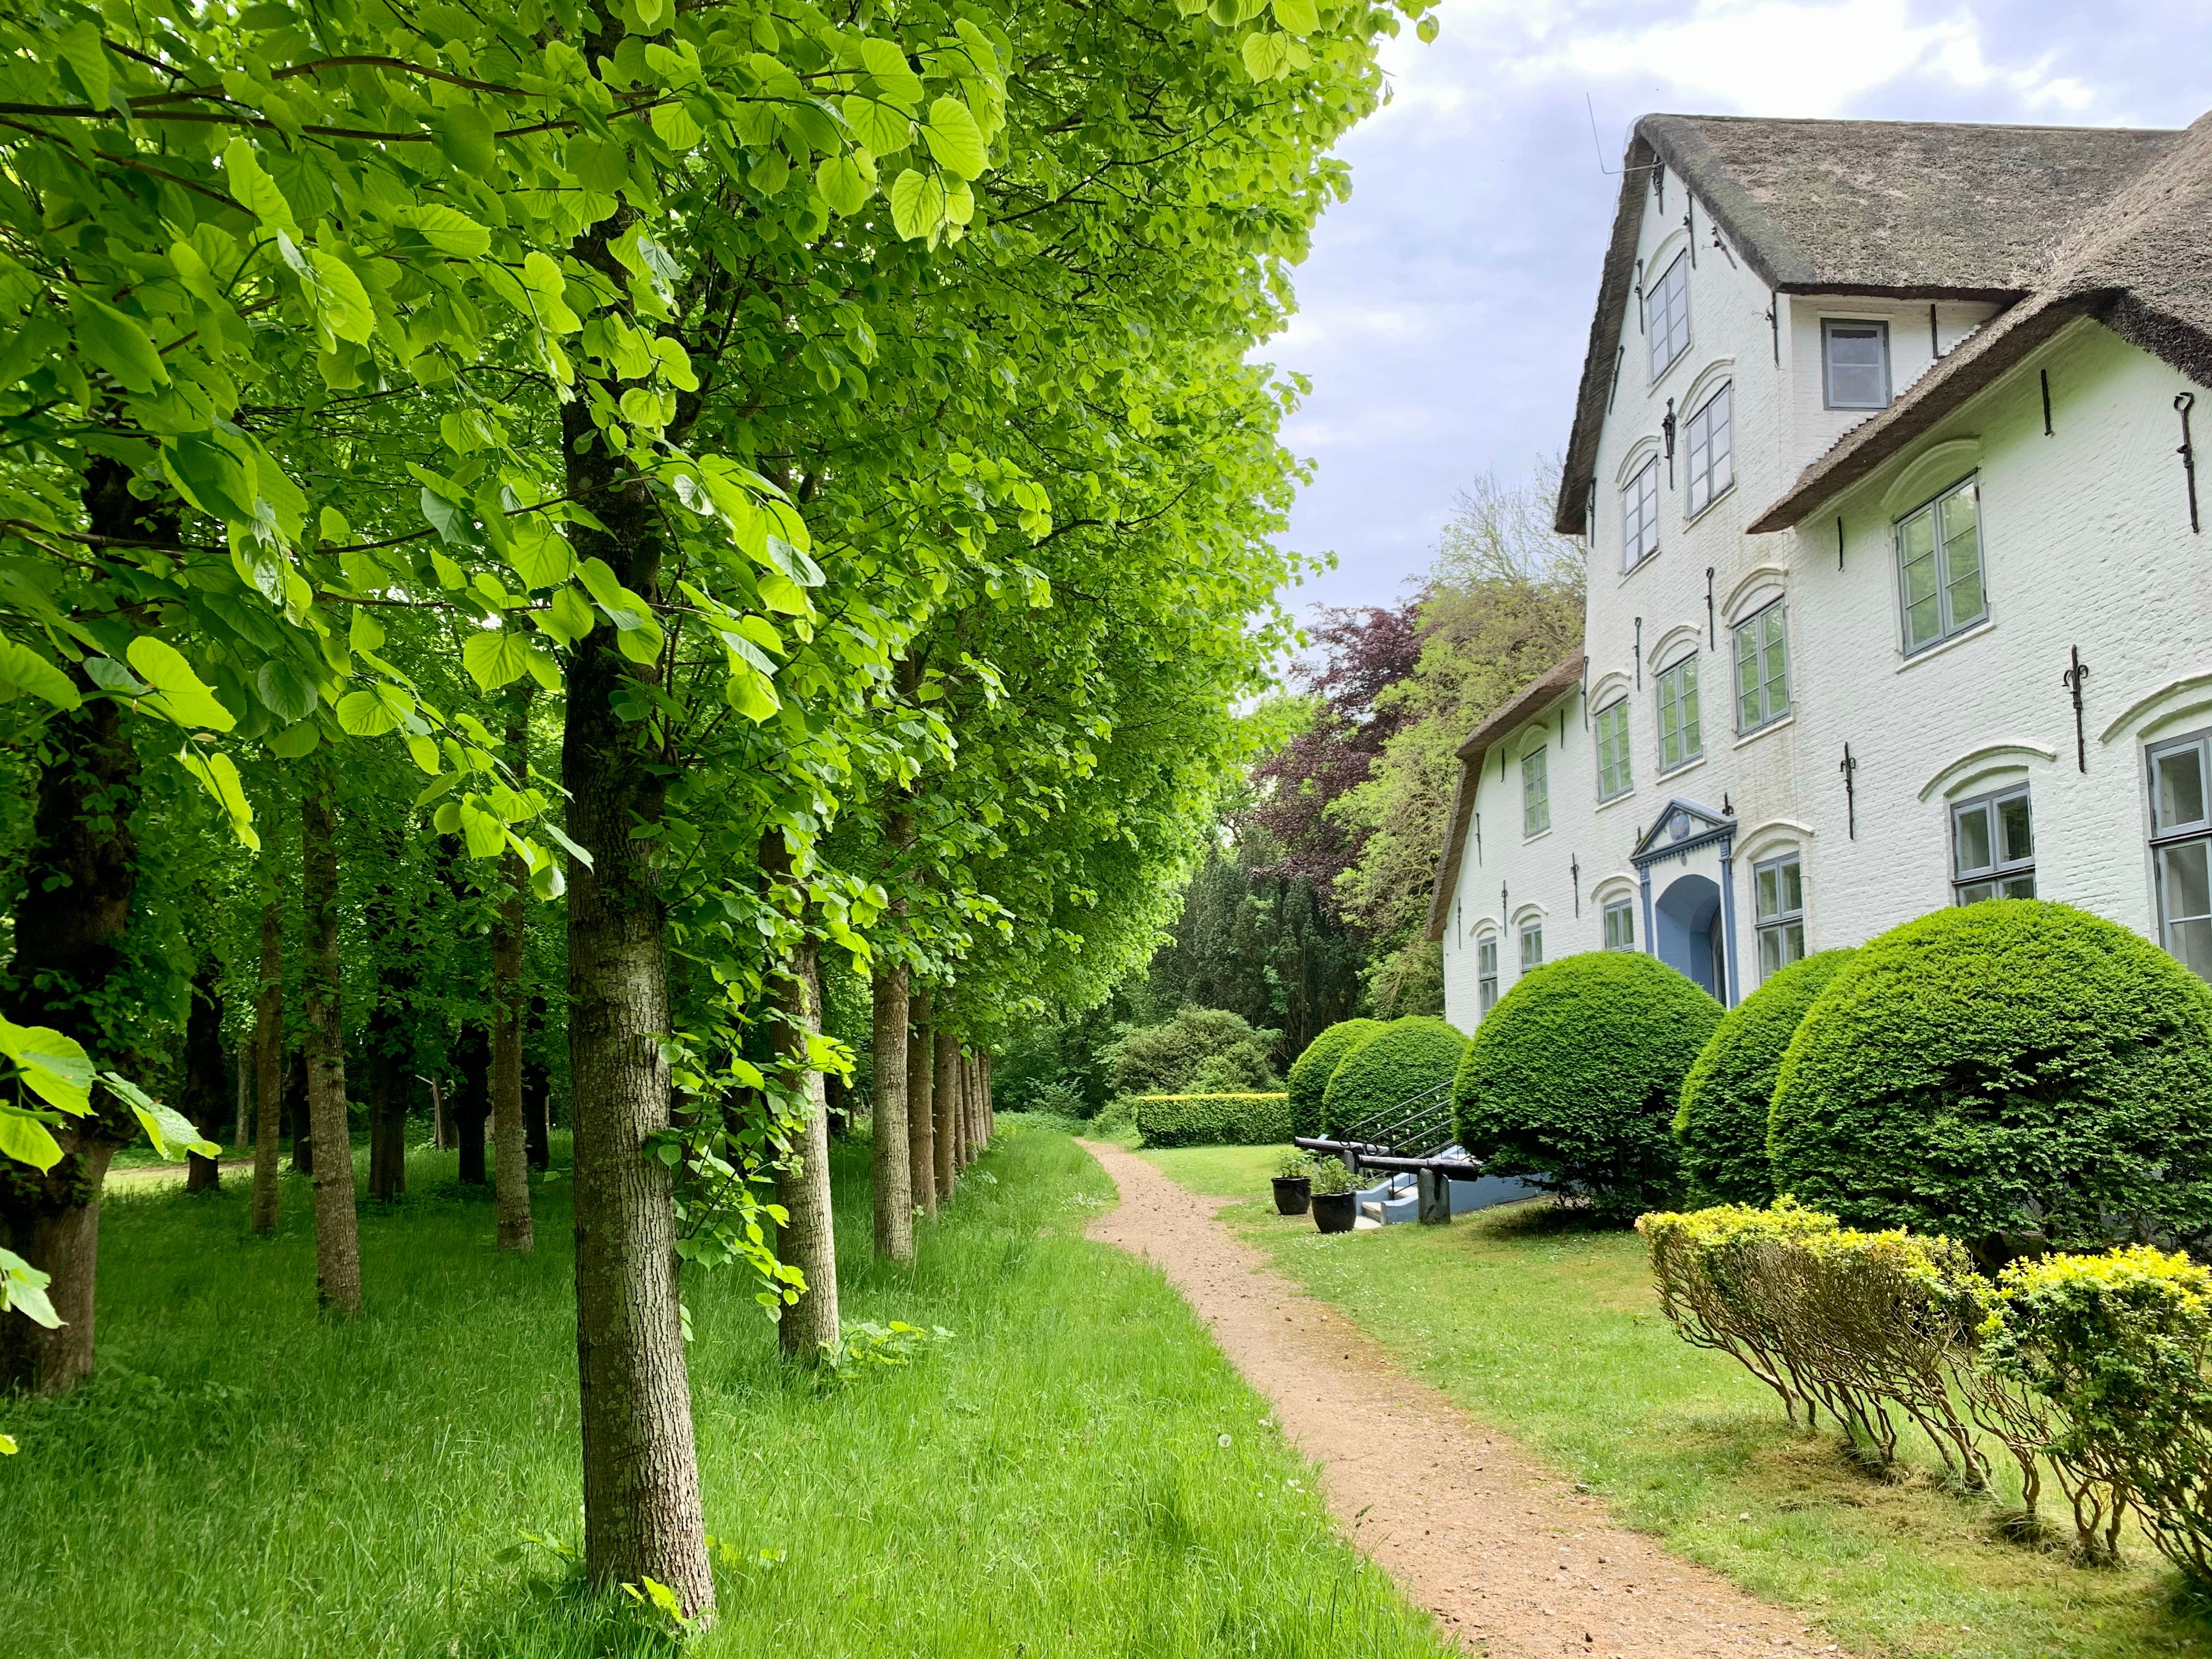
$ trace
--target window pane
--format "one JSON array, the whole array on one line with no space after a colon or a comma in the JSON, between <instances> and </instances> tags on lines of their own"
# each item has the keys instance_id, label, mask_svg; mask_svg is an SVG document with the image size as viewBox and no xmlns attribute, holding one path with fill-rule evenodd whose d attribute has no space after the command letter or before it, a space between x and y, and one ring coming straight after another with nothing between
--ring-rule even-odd
<instances>
[{"instance_id":1,"label":"window pane","mask_svg":"<svg viewBox=\"0 0 2212 1659\"><path fill-rule=\"evenodd\" d=\"M1916 648L1940 636L1942 623L1936 566L1934 552L1934 514L1923 509L1899 526L1898 537L1908 648Z\"/></svg>"},{"instance_id":2,"label":"window pane","mask_svg":"<svg viewBox=\"0 0 2212 1659\"><path fill-rule=\"evenodd\" d=\"M1692 658L1677 672L1680 684L1680 725L1681 753L1684 759L1694 757L1701 752L1696 659Z\"/></svg>"},{"instance_id":3,"label":"window pane","mask_svg":"<svg viewBox=\"0 0 2212 1659\"><path fill-rule=\"evenodd\" d=\"M1831 325L1826 331L1827 403L1833 408L1881 408L1888 402L1886 331L1876 325Z\"/></svg>"},{"instance_id":4,"label":"window pane","mask_svg":"<svg viewBox=\"0 0 2212 1659\"><path fill-rule=\"evenodd\" d=\"M1786 963L1794 963L1802 959L1805 954L1804 932L1802 922L1792 922L1778 930L1783 937L1784 959Z\"/></svg>"},{"instance_id":5,"label":"window pane","mask_svg":"<svg viewBox=\"0 0 2212 1659\"><path fill-rule=\"evenodd\" d=\"M1771 919L1779 915L1780 906L1778 872L1774 866L1759 867L1755 874L1756 906L1755 914L1761 921Z\"/></svg>"},{"instance_id":6,"label":"window pane","mask_svg":"<svg viewBox=\"0 0 2212 1659\"><path fill-rule=\"evenodd\" d=\"M2001 826L2002 856L2004 862L2010 863L2031 858L2033 851L2029 798L2024 793L1998 802L1996 809Z\"/></svg>"},{"instance_id":7,"label":"window pane","mask_svg":"<svg viewBox=\"0 0 2212 1659\"><path fill-rule=\"evenodd\" d=\"M2167 948L2191 970L2203 977L2212 979L2212 920L2197 920L2173 924L2167 930Z\"/></svg>"},{"instance_id":8,"label":"window pane","mask_svg":"<svg viewBox=\"0 0 2212 1659\"><path fill-rule=\"evenodd\" d=\"M1989 868L1995 863L1987 805L1979 805L1960 810L1956 815L1956 867L1961 875Z\"/></svg>"},{"instance_id":9,"label":"window pane","mask_svg":"<svg viewBox=\"0 0 2212 1659\"><path fill-rule=\"evenodd\" d=\"M1524 835L1532 836L1549 828L1547 766L1547 752L1540 749L1522 757L1524 804Z\"/></svg>"},{"instance_id":10,"label":"window pane","mask_svg":"<svg viewBox=\"0 0 2212 1659\"><path fill-rule=\"evenodd\" d=\"M2155 777L2154 804L2155 827L2162 831L2204 821L2206 817L2203 747L2194 744L2157 756L2153 763Z\"/></svg>"},{"instance_id":11,"label":"window pane","mask_svg":"<svg viewBox=\"0 0 2212 1659\"><path fill-rule=\"evenodd\" d=\"M2023 898L2031 899L2035 896L2035 884L2033 872L2006 878L2000 885L2002 896L2009 898Z\"/></svg>"},{"instance_id":12,"label":"window pane","mask_svg":"<svg viewBox=\"0 0 2212 1659\"><path fill-rule=\"evenodd\" d=\"M1647 330L1651 376L1655 379L1678 358L1689 343L1686 295L1686 255L1680 255L1647 294Z\"/></svg>"},{"instance_id":13,"label":"window pane","mask_svg":"<svg viewBox=\"0 0 2212 1659\"><path fill-rule=\"evenodd\" d=\"M1739 729L1749 730L1762 720L1762 691L1757 621L1739 625L1735 631L1735 641Z\"/></svg>"},{"instance_id":14,"label":"window pane","mask_svg":"<svg viewBox=\"0 0 2212 1659\"><path fill-rule=\"evenodd\" d=\"M2208 852L2212 852L2212 842L2196 842L2160 850L2160 902L2167 923L2212 916L2212 872L2208 872Z\"/></svg>"},{"instance_id":15,"label":"window pane","mask_svg":"<svg viewBox=\"0 0 2212 1659\"><path fill-rule=\"evenodd\" d=\"M1778 873L1780 878L1782 908L1786 914L1802 911L1802 865L1794 859L1782 864Z\"/></svg>"},{"instance_id":16,"label":"window pane","mask_svg":"<svg viewBox=\"0 0 2212 1659\"><path fill-rule=\"evenodd\" d=\"M1778 928L1761 928L1758 936L1759 975L1762 981L1770 977L1784 964L1782 954L1781 930Z\"/></svg>"},{"instance_id":17,"label":"window pane","mask_svg":"<svg viewBox=\"0 0 2212 1659\"><path fill-rule=\"evenodd\" d=\"M1998 896L1996 883L1982 882L1960 885L1958 890L1958 900L1960 904L1968 904Z\"/></svg>"},{"instance_id":18,"label":"window pane","mask_svg":"<svg viewBox=\"0 0 2212 1659\"><path fill-rule=\"evenodd\" d=\"M1949 627L1956 629L1980 618L1984 610L1977 519L1977 489L1972 483L1943 499L1941 504Z\"/></svg>"}]
</instances>

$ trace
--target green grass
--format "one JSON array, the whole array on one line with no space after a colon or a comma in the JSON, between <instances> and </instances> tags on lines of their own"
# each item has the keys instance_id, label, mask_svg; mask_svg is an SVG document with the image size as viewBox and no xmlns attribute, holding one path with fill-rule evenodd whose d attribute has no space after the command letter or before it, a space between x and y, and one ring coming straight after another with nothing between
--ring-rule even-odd
<instances>
[{"instance_id":1,"label":"green grass","mask_svg":"<svg viewBox=\"0 0 2212 1659\"><path fill-rule=\"evenodd\" d=\"M1079 1235L1111 1184L1062 1133L1012 1122L905 1270L866 1262L865 1146L840 1147L836 1164L848 1317L945 1325L954 1335L916 1362L828 1391L783 1367L745 1285L731 1274L691 1279L695 1413L723 1614L699 1655L1329 1656L1441 1659L1431 1623L1334 1535L1304 1467L1155 1269ZM102 1248L100 1379L70 1400L0 1405L23 1453L0 1463L0 1655L49 1659L289 1655L539 1656L665 1652L626 1605L581 1595L564 1560L519 1534L574 1540L579 1529L569 1215L559 1178L537 1191L538 1252L521 1261L495 1255L489 1199L455 1187L452 1154L417 1156L404 1207L362 1209L366 1317L332 1327L313 1315L307 1186L288 1178L283 1228L272 1242L246 1237L244 1182L197 1200L173 1188L110 1197Z\"/></svg>"},{"instance_id":2,"label":"green grass","mask_svg":"<svg viewBox=\"0 0 2212 1659\"><path fill-rule=\"evenodd\" d=\"M1290 1148L1287 1144L1249 1146L1208 1146L1146 1150L1140 1154L1188 1188L1203 1194L1249 1199L1257 1195L1272 1197L1271 1180L1280 1158Z\"/></svg>"},{"instance_id":3,"label":"green grass","mask_svg":"<svg viewBox=\"0 0 2212 1659\"><path fill-rule=\"evenodd\" d=\"M1659 1312L1637 1236L1564 1229L1538 1206L1487 1212L1438 1229L1408 1225L1329 1237L1255 1201L1224 1211L1224 1218L1270 1252L1289 1277L1342 1308L1413 1371L1601 1493L1613 1514L1768 1599L1798 1608L1857 1653L1985 1659L2191 1659L2212 1655L2212 1625L2177 1596L2178 1580L2139 1540L2125 1571L2078 1568L2062 1550L2022 1547L2002 1537L2000 1504L1944 1492L1923 1446L1901 1482L1865 1474L1845 1462L1833 1437L1790 1433L1774 1396L1732 1361L1681 1343ZM1216 1190L1215 1172L1170 1164L1159 1162L1198 1190Z\"/></svg>"}]
</instances>

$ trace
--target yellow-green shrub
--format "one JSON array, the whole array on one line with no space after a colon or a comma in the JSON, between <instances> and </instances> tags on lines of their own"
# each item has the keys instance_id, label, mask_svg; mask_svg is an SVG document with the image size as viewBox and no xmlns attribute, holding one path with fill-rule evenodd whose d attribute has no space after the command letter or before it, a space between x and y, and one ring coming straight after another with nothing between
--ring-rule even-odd
<instances>
[{"instance_id":1,"label":"yellow-green shrub","mask_svg":"<svg viewBox=\"0 0 2212 1659\"><path fill-rule=\"evenodd\" d=\"M1242 1094L1141 1096L1128 1097L1134 1105L1136 1122L1146 1145L1155 1148L1208 1145L1272 1145L1291 1139L1289 1097L1285 1093L1245 1093Z\"/></svg>"}]
</instances>

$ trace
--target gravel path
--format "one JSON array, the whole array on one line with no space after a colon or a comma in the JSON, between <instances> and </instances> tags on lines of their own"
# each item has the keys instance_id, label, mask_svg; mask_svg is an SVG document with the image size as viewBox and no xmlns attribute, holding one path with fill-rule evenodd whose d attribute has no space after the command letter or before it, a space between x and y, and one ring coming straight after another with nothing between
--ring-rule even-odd
<instances>
[{"instance_id":1,"label":"gravel path","mask_svg":"<svg viewBox=\"0 0 2212 1659\"><path fill-rule=\"evenodd\" d=\"M1206 1324L1219 1347L1276 1408L1277 1421L1323 1469L1326 1496L1340 1526L1468 1650L1499 1659L1702 1659L1707 1656L1840 1652L1822 1633L1610 1520L1599 1502L1421 1382L1406 1376L1338 1310L1304 1296L1214 1218L1227 1200L1190 1194L1144 1159L1109 1146L1082 1142L1118 1185L1121 1203L1091 1223L1089 1236L1154 1260Z\"/></svg>"}]
</instances>

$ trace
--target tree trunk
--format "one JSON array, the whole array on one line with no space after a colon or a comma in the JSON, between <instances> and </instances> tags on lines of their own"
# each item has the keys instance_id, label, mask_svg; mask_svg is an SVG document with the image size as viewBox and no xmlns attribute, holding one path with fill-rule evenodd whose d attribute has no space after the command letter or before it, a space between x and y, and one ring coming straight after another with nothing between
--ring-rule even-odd
<instances>
[{"instance_id":1,"label":"tree trunk","mask_svg":"<svg viewBox=\"0 0 2212 1659\"><path fill-rule=\"evenodd\" d=\"M229 1144L240 1149L247 1145L251 1133L250 1121L251 1081L252 1075L251 1039L240 1042L233 1055L235 1090L235 1121Z\"/></svg>"},{"instance_id":2,"label":"tree trunk","mask_svg":"<svg viewBox=\"0 0 2212 1659\"><path fill-rule=\"evenodd\" d=\"M522 1037L526 1006L522 975L528 881L526 862L510 848L501 862L504 890L498 906L492 941L493 1022L489 1086L495 1144L496 1245L501 1250L529 1254L534 1245L522 1089ZM519 779L526 781L528 768L527 694L511 692L506 745L509 763Z\"/></svg>"},{"instance_id":3,"label":"tree trunk","mask_svg":"<svg viewBox=\"0 0 2212 1659\"><path fill-rule=\"evenodd\" d=\"M788 1214L778 1246L781 1259L801 1270L807 1287L798 1301L783 1310L777 1334L783 1352L810 1360L840 1341L841 1328L828 1151L829 1140L823 1074L807 1066L805 1056L806 1034L820 1030L821 1006L816 945L810 939L799 945L775 990L786 1018L778 1027L777 1044L787 1071L804 1070L810 1103L805 1126L776 1176L776 1201Z\"/></svg>"},{"instance_id":4,"label":"tree trunk","mask_svg":"<svg viewBox=\"0 0 2212 1659\"><path fill-rule=\"evenodd\" d=\"M872 1042L873 1061L872 1154L873 1240L878 1255L904 1262L913 1259L912 1210L907 1100L908 969L903 963L881 963L872 980Z\"/></svg>"},{"instance_id":5,"label":"tree trunk","mask_svg":"<svg viewBox=\"0 0 2212 1659\"><path fill-rule=\"evenodd\" d=\"M490 1184L485 1147L485 1128L490 1115L489 1091L491 1057L489 1033L482 1024L471 1022L461 1028L451 1057L456 1077L446 1100L447 1118L455 1134L459 1154L459 1180L466 1184L483 1186Z\"/></svg>"},{"instance_id":6,"label":"tree trunk","mask_svg":"<svg viewBox=\"0 0 2212 1659\"><path fill-rule=\"evenodd\" d=\"M939 1030L934 1037L933 1103L934 1120L934 1177L941 1199L949 1202L955 1190L958 1144L957 1117L958 1094L956 1078L960 1048L957 1037L949 1030Z\"/></svg>"},{"instance_id":7,"label":"tree trunk","mask_svg":"<svg viewBox=\"0 0 2212 1659\"><path fill-rule=\"evenodd\" d=\"M987 1050L977 1056L979 1096L981 1105L984 1141L988 1146L995 1135L994 1105L991 1091L992 1056Z\"/></svg>"},{"instance_id":8,"label":"tree trunk","mask_svg":"<svg viewBox=\"0 0 2212 1659\"><path fill-rule=\"evenodd\" d=\"M136 845L131 826L139 792L140 765L117 704L78 669L70 675L85 700L76 710L52 714L45 728L20 899L14 919L14 952L0 995L0 1011L19 1024L51 1026L79 1040L99 1064L131 1066L105 1022L136 890ZM0 1316L0 1385L57 1394L81 1383L92 1370L100 1190L116 1146L137 1132L135 1120L104 1088L94 1088L92 1114L59 1127L62 1158L46 1174L0 1159L0 1243L52 1276L48 1293L65 1324L50 1331L21 1316ZM176 538L174 515L131 496L128 469L100 457L87 469L82 499L92 533L162 542Z\"/></svg>"},{"instance_id":9,"label":"tree trunk","mask_svg":"<svg viewBox=\"0 0 2212 1659\"><path fill-rule=\"evenodd\" d=\"M392 878L378 883L370 901L368 921L376 972L364 1039L369 1135L368 1196L377 1201L397 1202L406 1192L406 1127L416 1073L415 1028L420 980L414 945ZM385 855L395 870L404 854L404 841L395 829L385 837Z\"/></svg>"},{"instance_id":10,"label":"tree trunk","mask_svg":"<svg viewBox=\"0 0 2212 1659\"><path fill-rule=\"evenodd\" d=\"M279 1140L282 1128L283 1054L283 918L281 901L272 881L263 908L259 933L259 965L253 1039L256 1100L255 1147L251 1227L258 1236L273 1232L278 1218ZM264 872L273 872L276 861L273 825L264 842Z\"/></svg>"},{"instance_id":11,"label":"tree trunk","mask_svg":"<svg viewBox=\"0 0 2212 1659\"><path fill-rule=\"evenodd\" d=\"M937 1198L934 1176L933 1066L934 997L930 988L923 987L910 998L910 1031L907 1067L909 1166L913 1206L928 1218L936 1215Z\"/></svg>"},{"instance_id":12,"label":"tree trunk","mask_svg":"<svg viewBox=\"0 0 2212 1659\"><path fill-rule=\"evenodd\" d=\"M599 627L572 649L562 761L569 834L591 858L571 860L568 912L575 1258L586 1579L600 1587L652 1579L669 1588L689 1615L711 1614L714 1595L704 1535L680 1311L672 1173L644 1144L672 1121L671 1077L662 1041L671 1030L665 908L653 842L632 832L663 823L665 775L648 745L651 726L617 715L618 696L657 684L654 665L631 664L618 653L611 627ZM659 598L659 506L631 468L610 453L583 397L561 408L568 493L591 501L600 526L569 526L576 554L605 560L616 580L651 603ZM574 255L615 283L628 281L608 245L627 229L628 214L618 212L576 240Z\"/></svg>"},{"instance_id":13,"label":"tree trunk","mask_svg":"<svg viewBox=\"0 0 2212 1659\"><path fill-rule=\"evenodd\" d=\"M310 1110L305 1047L294 1048L286 1065L284 1089L285 1112L292 1139L291 1170L295 1174L313 1176L313 1127Z\"/></svg>"},{"instance_id":14,"label":"tree trunk","mask_svg":"<svg viewBox=\"0 0 2212 1659\"><path fill-rule=\"evenodd\" d=\"M334 1314L349 1316L360 1311L362 1298L354 1170L349 1130L342 1014L342 962L339 945L336 813L329 760L317 763L302 798L302 877L305 1042L312 1139L323 1149L313 1173L319 1304Z\"/></svg>"},{"instance_id":15,"label":"tree trunk","mask_svg":"<svg viewBox=\"0 0 2212 1659\"><path fill-rule=\"evenodd\" d=\"M191 989L184 1047L184 1079L179 1107L204 1139L221 1143L230 1114L229 1091L226 1087L226 1057L222 1039L223 1012L220 963L210 954L203 957ZM186 1191L191 1193L217 1190L220 1183L218 1160L188 1152Z\"/></svg>"}]
</instances>

